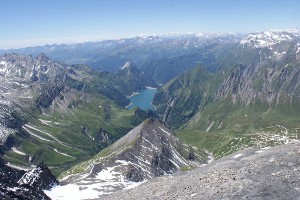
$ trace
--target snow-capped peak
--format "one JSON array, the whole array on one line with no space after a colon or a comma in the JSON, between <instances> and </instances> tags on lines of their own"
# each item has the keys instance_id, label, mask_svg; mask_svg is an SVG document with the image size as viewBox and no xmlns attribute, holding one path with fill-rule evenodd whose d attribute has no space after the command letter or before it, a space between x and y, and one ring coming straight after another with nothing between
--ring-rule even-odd
<instances>
[{"instance_id":1,"label":"snow-capped peak","mask_svg":"<svg viewBox=\"0 0 300 200\"><path fill-rule=\"evenodd\" d=\"M247 35L242 39L241 38L240 44L244 45L246 44L253 47L258 48L269 47L275 44L279 43L283 41L292 41L299 37L300 35L300 30L298 29L288 29L290 30L281 31L277 30L263 31L264 32L251 33Z\"/></svg>"}]
</instances>

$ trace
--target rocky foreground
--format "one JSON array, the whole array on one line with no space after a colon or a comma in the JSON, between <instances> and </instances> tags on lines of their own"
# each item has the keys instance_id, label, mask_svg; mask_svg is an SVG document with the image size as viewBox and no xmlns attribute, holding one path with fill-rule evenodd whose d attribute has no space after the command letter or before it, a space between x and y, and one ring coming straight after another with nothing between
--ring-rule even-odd
<instances>
[{"instance_id":1,"label":"rocky foreground","mask_svg":"<svg viewBox=\"0 0 300 200\"><path fill-rule=\"evenodd\" d=\"M296 142L267 149L251 148L243 150L231 155L218 160L214 161L203 167L187 173L168 176L153 179L135 188L114 193L105 197L105 199L115 200L124 199L122 200L131 199L240 199L279 199L290 200L300 199L300 143Z\"/></svg>"},{"instance_id":2,"label":"rocky foreground","mask_svg":"<svg viewBox=\"0 0 300 200\"><path fill-rule=\"evenodd\" d=\"M47 200L51 199L42 191L47 190L52 188L53 186L58 184L58 182L47 166L42 162L35 168L26 172L21 170L14 169L5 165L3 161L0 156L0 199L7 200L13 199L16 200L25 200L30 199Z\"/></svg>"}]
</instances>

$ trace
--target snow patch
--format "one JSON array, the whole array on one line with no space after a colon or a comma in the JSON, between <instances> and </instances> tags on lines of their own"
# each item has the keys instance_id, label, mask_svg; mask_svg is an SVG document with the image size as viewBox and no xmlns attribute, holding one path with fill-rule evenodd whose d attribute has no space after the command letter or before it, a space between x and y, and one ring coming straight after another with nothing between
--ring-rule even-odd
<instances>
[{"instance_id":1,"label":"snow patch","mask_svg":"<svg viewBox=\"0 0 300 200\"><path fill-rule=\"evenodd\" d=\"M146 86L147 89L151 89L156 90L157 88L152 87L148 86Z\"/></svg>"},{"instance_id":2,"label":"snow patch","mask_svg":"<svg viewBox=\"0 0 300 200\"><path fill-rule=\"evenodd\" d=\"M158 127L159 129L168 135L170 135L172 134L166 131L162 128L159 126Z\"/></svg>"},{"instance_id":3,"label":"snow patch","mask_svg":"<svg viewBox=\"0 0 300 200\"><path fill-rule=\"evenodd\" d=\"M73 184L70 184L62 186L57 186L53 188L50 190L44 190L45 194L51 198L52 199L67 200L74 199L92 199L97 198L102 194L98 192L98 191L93 188L84 188L78 185ZM103 194L105 194L106 193L101 193Z\"/></svg>"},{"instance_id":4,"label":"snow patch","mask_svg":"<svg viewBox=\"0 0 300 200\"><path fill-rule=\"evenodd\" d=\"M116 175L121 175L121 173L119 172L114 171L116 167L116 166L114 167L108 167L97 174L96 179L102 180L105 181L112 180L116 178Z\"/></svg>"},{"instance_id":5,"label":"snow patch","mask_svg":"<svg viewBox=\"0 0 300 200\"><path fill-rule=\"evenodd\" d=\"M254 152L258 154L263 152L263 150L259 150Z\"/></svg>"},{"instance_id":6,"label":"snow patch","mask_svg":"<svg viewBox=\"0 0 300 200\"><path fill-rule=\"evenodd\" d=\"M103 195L108 194L115 192L117 188L129 189L138 186L146 181L140 182L136 182L128 181L117 168L121 165L128 165L133 163L123 160L116 160L115 162L119 164L119 165L112 167L107 167L97 174L94 178L90 178L86 177L75 184L69 184L62 186L57 186L49 190L43 191L52 199L68 200L71 199L99 199L99 197Z\"/></svg>"},{"instance_id":7,"label":"snow patch","mask_svg":"<svg viewBox=\"0 0 300 200\"><path fill-rule=\"evenodd\" d=\"M20 155L25 155L27 154L23 152L18 150L14 147L12 148L13 152L14 152Z\"/></svg>"},{"instance_id":8,"label":"snow patch","mask_svg":"<svg viewBox=\"0 0 300 200\"><path fill-rule=\"evenodd\" d=\"M123 66L121 69L123 70L131 66L132 65L131 62L127 61Z\"/></svg>"},{"instance_id":9,"label":"snow patch","mask_svg":"<svg viewBox=\"0 0 300 200\"><path fill-rule=\"evenodd\" d=\"M53 141L44 138L34 133L28 129L24 126L21 127L26 130L29 134L35 137L44 141L52 142Z\"/></svg>"},{"instance_id":10,"label":"snow patch","mask_svg":"<svg viewBox=\"0 0 300 200\"><path fill-rule=\"evenodd\" d=\"M21 166L14 165L8 162L6 165L7 166L15 169L27 171L32 169L32 168Z\"/></svg>"},{"instance_id":11,"label":"snow patch","mask_svg":"<svg viewBox=\"0 0 300 200\"><path fill-rule=\"evenodd\" d=\"M271 46L272 46L283 41L291 41L295 38L293 37L298 37L298 33L294 31L288 30L284 31L268 31L253 33L249 34L242 39L240 40L240 44L244 46L246 44L255 48L262 48L266 47L271 48Z\"/></svg>"},{"instance_id":12,"label":"snow patch","mask_svg":"<svg viewBox=\"0 0 300 200\"><path fill-rule=\"evenodd\" d=\"M49 123L52 123L52 121L50 121L39 119L39 121L40 121L44 124L48 126L53 126Z\"/></svg>"},{"instance_id":13,"label":"snow patch","mask_svg":"<svg viewBox=\"0 0 300 200\"><path fill-rule=\"evenodd\" d=\"M23 184L27 184L32 185L35 181L35 180L39 178L41 173L42 173L42 169L38 167L38 168L31 170L30 170L23 175L18 182L18 183L22 185Z\"/></svg>"},{"instance_id":14,"label":"snow patch","mask_svg":"<svg viewBox=\"0 0 300 200\"><path fill-rule=\"evenodd\" d=\"M67 157L76 158L65 153L63 153L57 150L58 149L52 149L57 153L63 155Z\"/></svg>"},{"instance_id":15,"label":"snow patch","mask_svg":"<svg viewBox=\"0 0 300 200\"><path fill-rule=\"evenodd\" d=\"M240 157L244 155L245 154L238 154L231 157L234 159L235 159Z\"/></svg>"},{"instance_id":16,"label":"snow patch","mask_svg":"<svg viewBox=\"0 0 300 200\"><path fill-rule=\"evenodd\" d=\"M208 132L214 124L216 122L212 122L208 127L206 130L206 132Z\"/></svg>"}]
</instances>

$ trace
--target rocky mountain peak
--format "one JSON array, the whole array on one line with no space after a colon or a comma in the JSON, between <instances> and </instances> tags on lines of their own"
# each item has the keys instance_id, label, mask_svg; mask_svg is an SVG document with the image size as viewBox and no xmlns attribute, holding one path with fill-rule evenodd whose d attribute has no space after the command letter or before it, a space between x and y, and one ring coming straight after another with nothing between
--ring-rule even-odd
<instances>
[{"instance_id":1,"label":"rocky mountain peak","mask_svg":"<svg viewBox=\"0 0 300 200\"><path fill-rule=\"evenodd\" d=\"M36 188L45 190L50 189L54 186L59 184L55 177L51 172L47 166L44 162L41 162L37 167L31 170L26 172L20 179L18 182L21 185L28 185Z\"/></svg>"},{"instance_id":2,"label":"rocky mountain peak","mask_svg":"<svg viewBox=\"0 0 300 200\"><path fill-rule=\"evenodd\" d=\"M108 193L142 183L154 177L175 173L177 171L187 167L196 166L200 163L204 163L208 157L204 152L203 157L196 153L198 151L191 147L183 144L176 138L172 131L157 119L148 119L127 134L112 145L102 151L93 159L87 162L89 174L72 174L76 169L76 167L71 169L68 173L64 174L66 178L61 181L64 183L74 184L81 188L83 186L88 190L94 188L98 190L100 195ZM77 166L81 168L86 164L81 164Z\"/></svg>"},{"instance_id":3,"label":"rocky mountain peak","mask_svg":"<svg viewBox=\"0 0 300 200\"><path fill-rule=\"evenodd\" d=\"M116 87L118 89L123 92L126 96L130 96L134 92L138 92L146 88L147 87L157 87L157 85L155 81L149 76L141 70L135 65L131 62L127 61L121 69L115 74L114 75L114 80L112 81Z\"/></svg>"},{"instance_id":4,"label":"rocky mountain peak","mask_svg":"<svg viewBox=\"0 0 300 200\"><path fill-rule=\"evenodd\" d=\"M50 199L43 191L43 189L50 189L54 184L52 183L59 184L55 178L44 163L41 163L39 166L32 170L27 172L14 169L5 165L0 157L0 199L42 199L46 200ZM25 179L29 181L25 183Z\"/></svg>"},{"instance_id":5,"label":"rocky mountain peak","mask_svg":"<svg viewBox=\"0 0 300 200\"><path fill-rule=\"evenodd\" d=\"M133 63L132 65L132 62L128 61L123 65L122 69L121 67L122 70L127 69L131 67L132 67Z\"/></svg>"},{"instance_id":6,"label":"rocky mountain peak","mask_svg":"<svg viewBox=\"0 0 300 200\"><path fill-rule=\"evenodd\" d=\"M126 73L126 75L128 75L141 76L142 72L132 63L133 62L127 61L123 66L119 72L120 73Z\"/></svg>"},{"instance_id":7,"label":"rocky mountain peak","mask_svg":"<svg viewBox=\"0 0 300 200\"><path fill-rule=\"evenodd\" d=\"M30 55L6 54L0 57L0 73L3 77L8 78L15 79L16 77L23 81L30 82L45 82L49 80L56 81L63 78L63 75L66 74L66 66L60 64L52 61L44 54L40 54L34 58Z\"/></svg>"},{"instance_id":8,"label":"rocky mountain peak","mask_svg":"<svg viewBox=\"0 0 300 200\"><path fill-rule=\"evenodd\" d=\"M255 48L271 47L271 46L279 43L285 41L299 41L300 31L296 29L292 29L294 30L279 31L273 30L254 33L250 33L240 40L240 44L243 45L248 45Z\"/></svg>"}]
</instances>

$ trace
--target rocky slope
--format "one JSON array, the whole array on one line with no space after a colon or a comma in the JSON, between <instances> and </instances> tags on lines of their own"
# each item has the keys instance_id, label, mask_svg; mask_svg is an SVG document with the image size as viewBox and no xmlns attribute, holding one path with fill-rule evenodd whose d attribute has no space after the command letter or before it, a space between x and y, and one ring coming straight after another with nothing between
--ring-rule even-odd
<instances>
[{"instance_id":1,"label":"rocky slope","mask_svg":"<svg viewBox=\"0 0 300 200\"><path fill-rule=\"evenodd\" d=\"M45 163L42 162L35 168L26 172L18 181L18 184L21 185L28 185L37 189L42 190L48 190L55 186L59 184L55 177L48 168Z\"/></svg>"},{"instance_id":2,"label":"rocky slope","mask_svg":"<svg viewBox=\"0 0 300 200\"><path fill-rule=\"evenodd\" d=\"M242 147L255 145L266 146L284 143L298 138L299 120L299 95L300 87L299 71L300 67L299 52L299 32L295 31L283 32L274 31L272 32L263 32L250 34L235 44L235 48L229 48L226 57L226 61L219 72L208 71L206 66L197 67L183 74L172 80L159 89L154 99L154 104L162 118L172 127L179 128L179 136L186 141L194 145L201 145L213 152L216 157L221 157ZM265 42L269 45L258 45ZM219 60L225 60L222 55Z\"/></svg>"},{"instance_id":3,"label":"rocky slope","mask_svg":"<svg viewBox=\"0 0 300 200\"><path fill-rule=\"evenodd\" d=\"M184 174L158 178L154 179L135 188L114 193L105 197L105 199L173 199L288 199L298 199L300 194L299 174L300 166L299 158L300 146L298 142L266 149L252 148L246 149L212 162L205 166Z\"/></svg>"},{"instance_id":4,"label":"rocky slope","mask_svg":"<svg viewBox=\"0 0 300 200\"><path fill-rule=\"evenodd\" d=\"M112 145L102 151L94 158L86 162L77 165L62 175L61 183L66 186L59 186L46 193L51 197L56 198L60 191L69 187L80 189L82 198L96 198L101 195L106 194L137 185L154 177L170 174L196 166L205 163L210 159L208 154L203 150L198 150L183 144L176 138L170 130L157 120L149 119L144 122L132 130L126 135ZM89 194L90 191L94 191L92 196L83 196ZM64 198L71 197L67 194L65 194Z\"/></svg>"},{"instance_id":5,"label":"rocky slope","mask_svg":"<svg viewBox=\"0 0 300 200\"><path fill-rule=\"evenodd\" d=\"M150 76L139 69L132 63L128 61L127 61L119 71L115 74L113 78L112 83L117 89L127 96L131 96L133 92L141 91L147 87L154 87L154 88L158 87L158 86L154 80Z\"/></svg>"},{"instance_id":6,"label":"rocky slope","mask_svg":"<svg viewBox=\"0 0 300 200\"><path fill-rule=\"evenodd\" d=\"M202 83L213 85L219 84L213 91L205 90L205 94L197 95L190 95L197 103L200 107L202 96L210 96L211 98L218 99L231 96L234 103L238 101L248 105L259 99L261 102L278 104L279 102L292 103L297 101L299 86L298 80L300 57L299 44L300 36L299 31L293 30L286 32L274 31L254 33L246 36L239 43L235 43L233 46L223 46L223 48L211 51L207 46L206 48L211 54L207 57L211 57L210 61L206 62L202 62L202 66L206 71L214 73L210 81L200 77L202 76L194 69L181 75L168 83L160 90L153 101L158 107L162 106L166 107L168 100L170 101L173 97L186 98L186 90L192 93L200 87ZM191 73L198 73L198 79L203 82L195 82L192 84L183 84L196 76ZM221 73L216 73L209 68L213 64L219 67ZM160 95L169 96L166 98L161 99ZM207 76L207 72L202 72L203 76ZM221 53L226 50L228 54ZM201 61L200 53L198 57ZM262 43L267 45L258 45ZM179 106L184 106L181 103ZM189 107L186 104L184 107Z\"/></svg>"},{"instance_id":7,"label":"rocky slope","mask_svg":"<svg viewBox=\"0 0 300 200\"><path fill-rule=\"evenodd\" d=\"M160 113L164 122L173 127L178 128L178 126L183 124L187 122L196 114L198 110L200 105L204 105L212 99L211 94L216 87L213 81L215 78L214 76L201 66L198 66L182 74L178 77L169 82L159 89L154 98L153 103L156 107L156 112Z\"/></svg>"},{"instance_id":8,"label":"rocky slope","mask_svg":"<svg viewBox=\"0 0 300 200\"><path fill-rule=\"evenodd\" d=\"M1 94L0 101L0 149L4 159L10 164L25 168L31 168L44 161L59 173L65 168L94 155L124 135L129 130L147 118L147 113L141 110L129 110L122 108L130 103L126 96L125 90L129 93L137 91L131 86L140 78L133 76L126 82L127 73L117 76L107 72L98 72L84 65L69 65L53 61L43 54L34 57L29 55L7 54L0 57L0 90ZM116 79L123 79L122 85L123 91L119 88Z\"/></svg>"},{"instance_id":9,"label":"rocky slope","mask_svg":"<svg viewBox=\"0 0 300 200\"><path fill-rule=\"evenodd\" d=\"M5 165L3 161L0 158L0 198L3 199L50 199L43 191L43 189L49 189L59 183L44 163L42 163L36 168L32 170L27 172L14 169Z\"/></svg>"}]
</instances>

